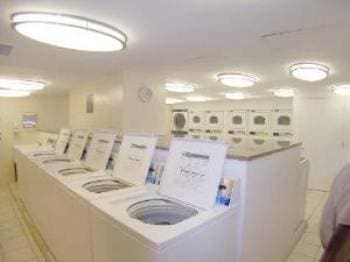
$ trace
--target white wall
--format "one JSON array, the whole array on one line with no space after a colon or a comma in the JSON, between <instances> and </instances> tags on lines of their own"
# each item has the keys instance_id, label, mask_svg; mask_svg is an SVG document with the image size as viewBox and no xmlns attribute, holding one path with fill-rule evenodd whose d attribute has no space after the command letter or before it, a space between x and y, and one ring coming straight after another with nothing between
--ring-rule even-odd
<instances>
[{"instance_id":1,"label":"white wall","mask_svg":"<svg viewBox=\"0 0 350 262\"><path fill-rule=\"evenodd\" d=\"M350 161L350 126L349 122L350 114L350 99L345 97L341 97L333 95L318 95L320 96L304 95L299 93L294 99L294 112L295 134L297 139L303 142L303 154L310 159L310 164L309 187L315 189L328 190L333 180L343 166Z\"/></svg>"},{"instance_id":2,"label":"white wall","mask_svg":"<svg viewBox=\"0 0 350 262\"><path fill-rule=\"evenodd\" d=\"M33 130L23 129L21 127L22 114L30 112L38 114L38 124L37 129L56 131L60 128L68 126L68 97L37 96L29 96L31 97L19 98L0 98L0 130L2 134L2 138L0 142L0 166L1 170L0 175L0 183L13 179L12 147L14 143L19 144L30 143L36 140L37 136L36 129ZM13 128L15 124L18 124L20 128L20 132L14 135Z\"/></svg>"},{"instance_id":3,"label":"white wall","mask_svg":"<svg viewBox=\"0 0 350 262\"><path fill-rule=\"evenodd\" d=\"M118 133L122 132L122 111L123 89L122 82L123 84L123 77L120 73L116 75L97 80L96 81L83 84L72 89L69 94L69 123L72 128L85 128L90 129L99 128L112 129ZM86 97L91 94L94 94L94 113L86 113Z\"/></svg>"},{"instance_id":4,"label":"white wall","mask_svg":"<svg viewBox=\"0 0 350 262\"><path fill-rule=\"evenodd\" d=\"M162 78L144 73L134 72L125 72L118 74L81 85L72 89L69 95L69 121L72 128L96 128L111 129L120 134L131 132L161 134L167 134L170 119L168 115L169 109L165 104L164 81ZM150 88L153 92L153 97L149 103L141 102L138 96L139 88L144 86ZM86 96L90 94L94 94L95 100L95 109L94 113L86 114Z\"/></svg>"}]
</instances>

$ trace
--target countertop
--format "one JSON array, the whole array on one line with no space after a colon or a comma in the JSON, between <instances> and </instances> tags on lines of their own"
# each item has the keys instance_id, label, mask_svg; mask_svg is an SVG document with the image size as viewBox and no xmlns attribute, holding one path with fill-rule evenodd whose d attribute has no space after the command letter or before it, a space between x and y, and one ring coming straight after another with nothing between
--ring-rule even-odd
<instances>
[{"instance_id":1,"label":"countertop","mask_svg":"<svg viewBox=\"0 0 350 262\"><path fill-rule=\"evenodd\" d=\"M275 140L270 139L264 140L264 143L260 144L262 140L255 138L247 138L246 141L238 145L234 145L230 146L228 151L227 158L241 160L246 161L250 161L262 157L269 155L285 150L295 147L301 146L302 144L301 142L279 143ZM157 146L157 149L168 150L170 142L171 137L164 137L159 138Z\"/></svg>"}]
</instances>

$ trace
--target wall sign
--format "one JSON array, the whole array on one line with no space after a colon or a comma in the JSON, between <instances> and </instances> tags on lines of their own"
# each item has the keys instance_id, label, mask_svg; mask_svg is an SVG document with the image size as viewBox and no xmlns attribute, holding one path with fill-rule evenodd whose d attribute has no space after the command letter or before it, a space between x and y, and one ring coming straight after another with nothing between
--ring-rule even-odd
<instances>
[{"instance_id":1,"label":"wall sign","mask_svg":"<svg viewBox=\"0 0 350 262\"><path fill-rule=\"evenodd\" d=\"M37 114L35 113L23 113L22 118L22 128L35 128L37 125Z\"/></svg>"}]
</instances>

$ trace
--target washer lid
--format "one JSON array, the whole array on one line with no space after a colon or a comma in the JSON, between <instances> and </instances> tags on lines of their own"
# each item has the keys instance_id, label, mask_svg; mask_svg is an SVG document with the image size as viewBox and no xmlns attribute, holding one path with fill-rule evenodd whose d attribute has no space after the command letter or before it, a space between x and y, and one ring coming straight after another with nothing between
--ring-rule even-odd
<instances>
[{"instance_id":1,"label":"washer lid","mask_svg":"<svg viewBox=\"0 0 350 262\"><path fill-rule=\"evenodd\" d=\"M98 133L94 134L90 145L88 150L85 164L90 167L96 170L103 170L106 168L108 160L112 151L113 146L115 141L115 136L114 134L106 133Z\"/></svg>"},{"instance_id":2,"label":"washer lid","mask_svg":"<svg viewBox=\"0 0 350 262\"><path fill-rule=\"evenodd\" d=\"M215 203L215 199L222 175L224 162L228 146L227 144L219 142L201 141L195 140L181 139L177 138L172 140L170 147L167 161L160 185L160 193L188 204L206 209L211 208Z\"/></svg>"},{"instance_id":3,"label":"washer lid","mask_svg":"<svg viewBox=\"0 0 350 262\"><path fill-rule=\"evenodd\" d=\"M70 129L61 129L59 136L56 143L55 150L57 154L64 154L66 148L69 141L71 132Z\"/></svg>"},{"instance_id":4,"label":"washer lid","mask_svg":"<svg viewBox=\"0 0 350 262\"><path fill-rule=\"evenodd\" d=\"M70 159L76 160L80 160L81 157L87 141L88 136L88 132L83 130L76 130L73 135L70 143L68 149L67 153L67 157Z\"/></svg>"},{"instance_id":5,"label":"washer lid","mask_svg":"<svg viewBox=\"0 0 350 262\"><path fill-rule=\"evenodd\" d=\"M121 179L129 183L136 185L143 185L145 181L153 155L157 141L157 137L143 136L129 135L125 135L121 144L113 173L112 175Z\"/></svg>"}]
</instances>

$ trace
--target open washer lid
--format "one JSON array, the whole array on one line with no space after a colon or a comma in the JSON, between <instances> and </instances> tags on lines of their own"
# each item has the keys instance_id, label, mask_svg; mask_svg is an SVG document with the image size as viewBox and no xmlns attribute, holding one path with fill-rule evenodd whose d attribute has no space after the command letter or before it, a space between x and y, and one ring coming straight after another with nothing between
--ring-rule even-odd
<instances>
[{"instance_id":1,"label":"open washer lid","mask_svg":"<svg viewBox=\"0 0 350 262\"><path fill-rule=\"evenodd\" d=\"M71 132L70 129L61 129L60 132L59 136L57 140L55 148L55 152L60 155L64 153L69 141Z\"/></svg>"},{"instance_id":2,"label":"open washer lid","mask_svg":"<svg viewBox=\"0 0 350 262\"><path fill-rule=\"evenodd\" d=\"M144 185L146 178L156 145L157 141L157 137L145 136L129 135L125 135L121 144L115 166L113 171L112 176L116 177L122 180L135 185Z\"/></svg>"},{"instance_id":3,"label":"open washer lid","mask_svg":"<svg viewBox=\"0 0 350 262\"><path fill-rule=\"evenodd\" d=\"M168 157L160 186L160 193L174 199L180 200L185 203L205 209L211 208L215 203L215 199L222 175L224 162L226 155L228 145L224 143L216 142L181 139L172 139L169 151Z\"/></svg>"},{"instance_id":4,"label":"open washer lid","mask_svg":"<svg viewBox=\"0 0 350 262\"><path fill-rule=\"evenodd\" d=\"M115 140L115 135L110 133L97 133L95 134L94 134L90 145L88 150L86 159L85 164L93 169L98 170L103 170L106 168Z\"/></svg>"},{"instance_id":5,"label":"open washer lid","mask_svg":"<svg viewBox=\"0 0 350 262\"><path fill-rule=\"evenodd\" d=\"M73 135L70 143L68 149L67 154L67 158L74 160L80 160L81 157L86 144L86 143L88 136L88 132L84 130L76 130Z\"/></svg>"}]
</instances>

